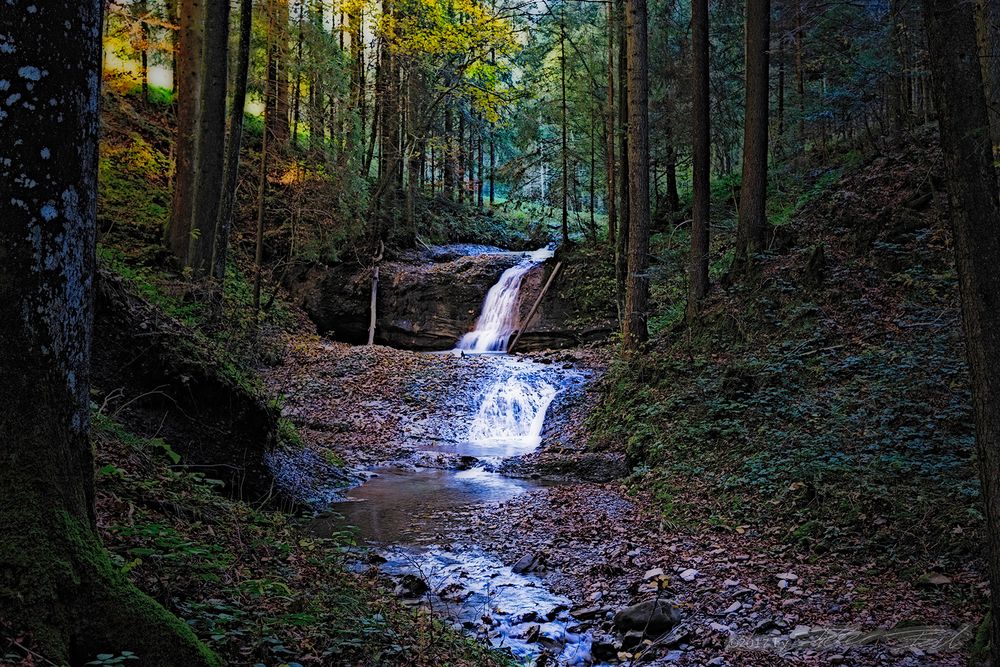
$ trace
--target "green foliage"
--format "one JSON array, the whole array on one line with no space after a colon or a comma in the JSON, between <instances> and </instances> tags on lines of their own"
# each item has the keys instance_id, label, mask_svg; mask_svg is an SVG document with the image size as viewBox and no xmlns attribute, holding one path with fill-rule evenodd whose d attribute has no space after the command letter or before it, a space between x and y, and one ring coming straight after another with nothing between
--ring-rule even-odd
<instances>
[{"instance_id":1,"label":"green foliage","mask_svg":"<svg viewBox=\"0 0 1000 667\"><path fill-rule=\"evenodd\" d=\"M278 421L278 438L280 443L286 446L298 449L303 447L304 443L298 429L292 421L286 418L280 418Z\"/></svg>"},{"instance_id":2,"label":"green foliage","mask_svg":"<svg viewBox=\"0 0 1000 667\"><path fill-rule=\"evenodd\" d=\"M310 655L326 664L409 661L424 665L443 664L505 665L510 663L436 620L404 609L389 594L348 572L345 549L353 544L347 535L336 533L330 538L315 537L293 518L282 512L261 510L217 494L217 485L200 474L169 466L165 457L136 457L136 452L151 452L161 449L156 442L137 437L106 416L96 415L92 427L98 465L114 465L122 474L100 478L100 492L109 498L102 508L107 521L104 541L116 556L115 565L141 588L158 593L201 639L233 664L294 664Z\"/></svg>"}]
</instances>

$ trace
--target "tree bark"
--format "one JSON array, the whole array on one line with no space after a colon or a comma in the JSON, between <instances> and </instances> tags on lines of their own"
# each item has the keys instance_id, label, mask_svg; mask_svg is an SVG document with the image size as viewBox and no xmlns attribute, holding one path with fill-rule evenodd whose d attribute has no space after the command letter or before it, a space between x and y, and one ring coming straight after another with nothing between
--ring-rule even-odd
<instances>
[{"instance_id":1,"label":"tree bark","mask_svg":"<svg viewBox=\"0 0 1000 667\"><path fill-rule=\"evenodd\" d=\"M492 134L489 141L490 161L489 184L489 200L490 208L492 209L495 199L495 143Z\"/></svg>"},{"instance_id":2,"label":"tree bark","mask_svg":"<svg viewBox=\"0 0 1000 667\"><path fill-rule=\"evenodd\" d=\"M443 185L444 192L447 199L453 200L455 196L455 181L456 165L453 132L453 111L451 102L449 100L444 109L444 138L442 152L442 163Z\"/></svg>"},{"instance_id":3,"label":"tree bark","mask_svg":"<svg viewBox=\"0 0 1000 667\"><path fill-rule=\"evenodd\" d=\"M566 92L565 23L565 5L560 12L560 64L561 86L561 149L562 187L561 232L563 245L569 245L568 206L569 189L568 142L568 108Z\"/></svg>"},{"instance_id":4,"label":"tree bark","mask_svg":"<svg viewBox=\"0 0 1000 667\"><path fill-rule=\"evenodd\" d=\"M257 198L257 206L253 298L253 307L255 312L260 310L263 275L263 267L264 233L268 184L269 154L273 139L270 129L276 126L269 122L269 113L276 113L277 105L275 101L280 83L277 79L269 79L265 82L264 103L264 129L262 137ZM273 40L280 39L280 29L276 25L278 17L272 12L268 17L267 37L268 53L273 52ZM267 72L272 75L276 70L269 67Z\"/></svg>"},{"instance_id":5,"label":"tree bark","mask_svg":"<svg viewBox=\"0 0 1000 667\"><path fill-rule=\"evenodd\" d=\"M795 44L796 84L798 100L798 138L803 150L805 149L805 101L806 97L805 88L804 41L803 4L804 0L796 0L796 21Z\"/></svg>"},{"instance_id":6,"label":"tree bark","mask_svg":"<svg viewBox=\"0 0 1000 667\"><path fill-rule=\"evenodd\" d=\"M190 235L187 263L198 276L211 274L219 207L222 198L225 148L226 104L229 32L229 2L206 2L204 39L202 52L199 114L195 144L195 199L191 226L195 233Z\"/></svg>"},{"instance_id":7,"label":"tree bark","mask_svg":"<svg viewBox=\"0 0 1000 667\"><path fill-rule=\"evenodd\" d=\"M608 0L607 9L607 82L605 111L607 200L606 207L608 223L608 241L612 249L616 248L617 238L617 212L616 199L617 195L616 172L615 130L616 126L615 111L615 62L614 53L615 13L613 0Z\"/></svg>"},{"instance_id":8,"label":"tree bark","mask_svg":"<svg viewBox=\"0 0 1000 667\"><path fill-rule=\"evenodd\" d=\"M456 178L459 194L459 202L464 204L466 191L465 182L466 167L465 144L465 115L463 110L459 106L458 113L459 121L458 125L457 152L457 160L458 170Z\"/></svg>"},{"instance_id":9,"label":"tree bark","mask_svg":"<svg viewBox=\"0 0 1000 667\"><path fill-rule=\"evenodd\" d=\"M746 11L746 85L745 118L740 201L734 267L735 272L747 271L753 265L755 256L764 249L766 230L766 200L768 147L769 67L768 59L769 43L770 0L747 0Z\"/></svg>"},{"instance_id":10,"label":"tree bark","mask_svg":"<svg viewBox=\"0 0 1000 667\"><path fill-rule=\"evenodd\" d=\"M142 101L144 105L149 102L148 86L149 82L148 69L149 35L149 17L148 0L139 0L137 7L138 9L138 18L140 25L140 36L141 42L140 49L141 87Z\"/></svg>"},{"instance_id":11,"label":"tree bark","mask_svg":"<svg viewBox=\"0 0 1000 667\"><path fill-rule=\"evenodd\" d=\"M967 354L971 378L976 427L976 446L987 529L987 554L991 593L990 650L993 664L1000 664L1000 233L1000 208L996 175L989 148L984 140L989 124L975 37L973 6L962 0L923 0L923 9L946 171Z\"/></svg>"},{"instance_id":12,"label":"tree bark","mask_svg":"<svg viewBox=\"0 0 1000 667\"><path fill-rule=\"evenodd\" d=\"M198 128L201 88L199 81L204 22L204 8L201 0L179 0L179 22L175 80L177 91L176 131L174 151L175 161L170 224L167 229L167 245L183 265L187 265L195 204L196 174L196 139Z\"/></svg>"},{"instance_id":13,"label":"tree bark","mask_svg":"<svg viewBox=\"0 0 1000 667\"><path fill-rule=\"evenodd\" d=\"M273 36L269 37L267 71L267 80L273 83L274 88L270 107L265 114L268 124L268 129L274 144L284 146L289 142L289 114L287 60L288 24L288 0L265 0L269 18L269 25L273 21Z\"/></svg>"},{"instance_id":14,"label":"tree bark","mask_svg":"<svg viewBox=\"0 0 1000 667\"><path fill-rule=\"evenodd\" d=\"M901 0L890 0L889 20L890 24L890 49L894 59L890 77L890 103L893 137L898 140L908 123L907 100L905 89L905 62L906 56L903 43L901 25L903 18L901 10Z\"/></svg>"},{"instance_id":15,"label":"tree bark","mask_svg":"<svg viewBox=\"0 0 1000 667\"><path fill-rule=\"evenodd\" d=\"M20 140L4 145L5 165L0 167L0 336L0 365L5 371L0 387L0 484L4 497L0 518L0 616L30 634L49 664L84 664L100 652L135 651L147 665L218 665L217 659L197 641L189 628L131 585L106 554L95 531L94 474L90 441L90 363L94 298L102 7L98 0L39 2L34 12L10 10L5 22L7 44L17 46L0 54L0 71L11 72L6 92L19 100L5 105L4 134Z\"/></svg>"},{"instance_id":16,"label":"tree bark","mask_svg":"<svg viewBox=\"0 0 1000 667\"><path fill-rule=\"evenodd\" d=\"M477 150L478 160L476 185L477 199L477 206L481 211L484 207L484 187L483 183L484 171L484 150L481 132L477 132Z\"/></svg>"},{"instance_id":17,"label":"tree bark","mask_svg":"<svg viewBox=\"0 0 1000 667\"><path fill-rule=\"evenodd\" d=\"M294 83L292 87L291 120L291 133L290 140L293 149L298 149L298 143L301 118L301 78L303 58L304 32L306 0L297 0L297 11L296 50L293 70L294 74Z\"/></svg>"},{"instance_id":18,"label":"tree bark","mask_svg":"<svg viewBox=\"0 0 1000 667\"><path fill-rule=\"evenodd\" d=\"M687 313L689 321L693 321L697 316L701 300L706 296L709 287L710 167L710 81L709 17L708 0L692 0L691 34L692 38L692 224Z\"/></svg>"},{"instance_id":19,"label":"tree bark","mask_svg":"<svg viewBox=\"0 0 1000 667\"><path fill-rule=\"evenodd\" d=\"M620 223L616 253L616 275L619 318L624 324L625 312L625 290L629 236L629 176L628 125L629 117L628 94L628 34L626 29L624 0L615 0L618 26L618 116L620 124L619 131L619 183Z\"/></svg>"},{"instance_id":20,"label":"tree bark","mask_svg":"<svg viewBox=\"0 0 1000 667\"><path fill-rule=\"evenodd\" d=\"M628 97L629 136L629 229L623 348L626 353L634 352L648 339L647 316L649 289L648 266L650 210L649 191L648 84L647 9L646 0L627 0L628 64L629 76Z\"/></svg>"},{"instance_id":21,"label":"tree bark","mask_svg":"<svg viewBox=\"0 0 1000 667\"><path fill-rule=\"evenodd\" d=\"M240 31L233 101L230 109L229 134L226 151L224 182L216 226L215 245L212 263L214 277L220 281L224 281L226 260L239 167L248 79L249 59L253 6L253 0L240 0Z\"/></svg>"},{"instance_id":22,"label":"tree bark","mask_svg":"<svg viewBox=\"0 0 1000 667\"><path fill-rule=\"evenodd\" d=\"M980 51L988 114L990 125L994 160L1000 160L1000 4L995 0L978 0L977 25L979 35Z\"/></svg>"}]
</instances>

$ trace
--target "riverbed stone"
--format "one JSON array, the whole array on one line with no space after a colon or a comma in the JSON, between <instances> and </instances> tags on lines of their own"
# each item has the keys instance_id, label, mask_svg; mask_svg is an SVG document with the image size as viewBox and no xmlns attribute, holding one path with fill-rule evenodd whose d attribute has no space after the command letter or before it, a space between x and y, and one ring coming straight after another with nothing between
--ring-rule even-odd
<instances>
[{"instance_id":1,"label":"riverbed stone","mask_svg":"<svg viewBox=\"0 0 1000 667\"><path fill-rule=\"evenodd\" d=\"M409 598L417 598L425 594L429 588L427 582L421 577L411 574L405 574L400 579L395 589L395 593L398 597Z\"/></svg>"},{"instance_id":2,"label":"riverbed stone","mask_svg":"<svg viewBox=\"0 0 1000 667\"><path fill-rule=\"evenodd\" d=\"M540 554L531 553L527 553L518 560L512 567L512 572L519 574L525 574L533 571L539 568L541 564L541 558Z\"/></svg>"},{"instance_id":3,"label":"riverbed stone","mask_svg":"<svg viewBox=\"0 0 1000 667\"><path fill-rule=\"evenodd\" d=\"M621 610L615 615L614 625L618 632L623 634L635 630L641 631L645 629L648 635L658 635L671 629L681 621L681 612L668 601L660 600L651 600L636 604Z\"/></svg>"}]
</instances>

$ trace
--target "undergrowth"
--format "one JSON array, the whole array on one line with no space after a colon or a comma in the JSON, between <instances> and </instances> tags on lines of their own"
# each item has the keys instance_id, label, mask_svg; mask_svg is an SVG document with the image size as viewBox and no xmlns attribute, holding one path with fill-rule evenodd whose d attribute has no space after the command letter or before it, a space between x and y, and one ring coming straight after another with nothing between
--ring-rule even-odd
<instances>
[{"instance_id":1,"label":"undergrowth","mask_svg":"<svg viewBox=\"0 0 1000 667\"><path fill-rule=\"evenodd\" d=\"M425 614L404 608L376 585L375 578L350 573L347 559L354 542L348 531L324 539L310 534L304 523L283 512L263 510L218 494L221 482L183 467L167 442L136 437L108 417L97 412L92 423L97 463L98 511L102 536L117 566L136 584L189 624L201 640L231 664L328 664L505 665L508 661Z\"/></svg>"},{"instance_id":2,"label":"undergrowth","mask_svg":"<svg viewBox=\"0 0 1000 667\"><path fill-rule=\"evenodd\" d=\"M721 530L751 529L771 532L805 553L839 552L847 557L890 563L966 559L979 553L983 535L973 454L971 401L958 318L955 279L940 200L925 208L908 208L925 184L933 151L914 151L871 163L849 153L837 167L808 174L772 201L780 229L757 274L726 288L720 287L734 223L730 187L717 182L714 191L713 293L698 325L684 325L686 228L654 236L652 340L643 355L616 364L607 380L607 399L593 417L595 446L621 445L637 468L630 483L657 498L666 521L678 526L709 525Z\"/></svg>"}]
</instances>

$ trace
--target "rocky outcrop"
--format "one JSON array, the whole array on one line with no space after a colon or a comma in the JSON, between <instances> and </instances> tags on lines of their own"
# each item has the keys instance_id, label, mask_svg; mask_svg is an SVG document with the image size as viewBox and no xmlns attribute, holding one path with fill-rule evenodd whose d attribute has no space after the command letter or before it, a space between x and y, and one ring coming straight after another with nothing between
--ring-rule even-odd
<instances>
[{"instance_id":1,"label":"rocky outcrop","mask_svg":"<svg viewBox=\"0 0 1000 667\"><path fill-rule=\"evenodd\" d=\"M463 256L453 252L436 251L420 254L412 254L396 260L381 262L377 303L376 342L404 349L429 350L450 350L462 335L473 328L486 293L504 271L522 259L522 254L498 251ZM298 301L316 324L320 333L345 342L362 343L367 340L370 314L371 269L345 265L312 268L293 289Z\"/></svg>"},{"instance_id":2,"label":"rocky outcrop","mask_svg":"<svg viewBox=\"0 0 1000 667\"><path fill-rule=\"evenodd\" d=\"M474 327L487 292L499 279L502 273L523 259L522 253L480 246L446 246L419 252L411 252L380 264L379 289L377 300L376 342L398 348L421 350L446 350L454 347L459 338ZM348 264L335 266L316 266L306 272L290 287L293 296L316 324L320 333L337 340L358 344L367 341L372 270ZM558 277L522 336L517 350L526 352L569 347L606 340L612 331L614 313L591 313L572 298L574 283L592 278L565 271ZM552 260L534 268L525 276L521 289L520 315L523 322L554 265Z\"/></svg>"},{"instance_id":3,"label":"rocky outcrop","mask_svg":"<svg viewBox=\"0 0 1000 667\"><path fill-rule=\"evenodd\" d=\"M571 296L574 282L593 280L593 276L578 276L571 267L559 274L523 333L516 351L523 352L565 348L605 341L610 337L614 326L614 312L592 312ZM522 284L521 321L525 321L536 298L554 267L554 263L550 261L533 269L526 275Z\"/></svg>"},{"instance_id":4,"label":"rocky outcrop","mask_svg":"<svg viewBox=\"0 0 1000 667\"><path fill-rule=\"evenodd\" d=\"M144 437L164 439L182 458L182 462L224 482L228 492L234 496L254 500L268 496L273 490L272 476L265 462L265 455L276 445L278 412L267 399L262 389L219 360L192 331L134 294L128 284L116 274L101 269L97 280L92 369L95 402L132 432Z\"/></svg>"}]
</instances>

